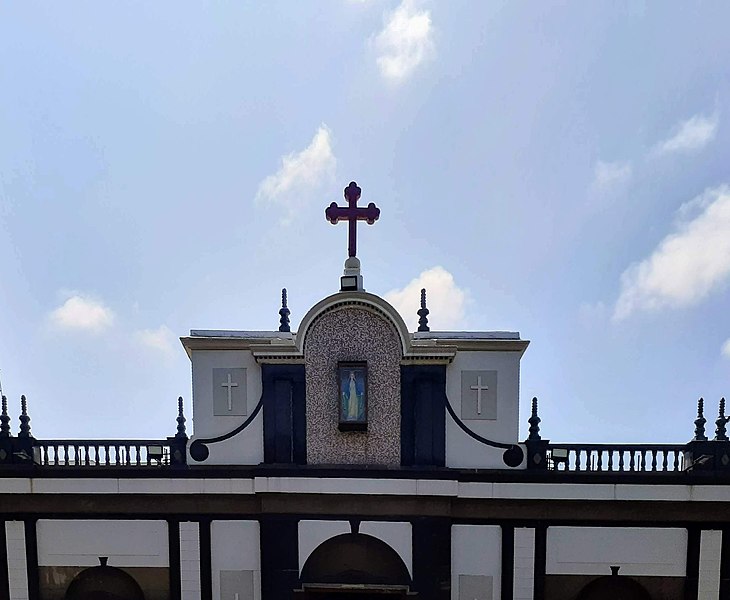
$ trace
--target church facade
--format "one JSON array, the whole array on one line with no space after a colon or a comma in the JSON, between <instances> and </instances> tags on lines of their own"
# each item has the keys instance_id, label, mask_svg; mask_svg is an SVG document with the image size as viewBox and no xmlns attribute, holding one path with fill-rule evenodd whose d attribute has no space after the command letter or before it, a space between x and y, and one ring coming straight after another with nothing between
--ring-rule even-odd
<instances>
[{"instance_id":1,"label":"church facade","mask_svg":"<svg viewBox=\"0 0 730 600\"><path fill-rule=\"evenodd\" d=\"M421 299L419 331L409 332L398 312L383 299L364 290L353 237L357 220L376 221L375 207L358 208L359 189L350 184L347 208L329 207L329 221L350 220L351 245L339 291L313 305L292 333L285 292L277 331L192 331L180 340L192 363L193 431L189 437L180 400L176 435L160 440L44 440L33 438L23 398L18 432L13 434L4 398L0 428L0 597L15 600L236 600L414 598L429 600L592 600L607 598L669 600L730 599L730 452L723 401L708 435L701 401L692 440L685 444L556 444L542 437L536 399L530 406L528 439L519 440L519 362L529 343L514 332L430 332L425 292Z\"/></svg>"}]
</instances>

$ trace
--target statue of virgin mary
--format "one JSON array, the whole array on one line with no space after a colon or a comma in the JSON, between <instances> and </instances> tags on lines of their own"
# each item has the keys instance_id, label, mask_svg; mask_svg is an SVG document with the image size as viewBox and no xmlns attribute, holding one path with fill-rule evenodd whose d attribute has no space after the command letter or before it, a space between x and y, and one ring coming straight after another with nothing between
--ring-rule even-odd
<instances>
[{"instance_id":1,"label":"statue of virgin mary","mask_svg":"<svg viewBox=\"0 0 730 600\"><path fill-rule=\"evenodd\" d=\"M351 421L349 420L355 421L360 420L360 398L357 391L357 384L354 371L350 371L349 378L349 384L348 389L345 395L346 395L344 410L346 420Z\"/></svg>"}]
</instances>

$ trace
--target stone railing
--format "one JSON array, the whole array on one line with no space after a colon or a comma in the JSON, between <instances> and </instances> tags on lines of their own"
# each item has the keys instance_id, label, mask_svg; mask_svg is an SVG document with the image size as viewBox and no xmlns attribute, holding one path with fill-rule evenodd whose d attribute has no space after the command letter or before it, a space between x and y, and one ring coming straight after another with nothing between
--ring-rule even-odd
<instances>
[{"instance_id":1,"label":"stone railing","mask_svg":"<svg viewBox=\"0 0 730 600\"><path fill-rule=\"evenodd\" d=\"M36 465L56 467L123 467L162 466L179 463L174 455L175 441L171 440L74 440L34 440L33 451L33 461Z\"/></svg>"},{"instance_id":2,"label":"stone railing","mask_svg":"<svg viewBox=\"0 0 730 600\"><path fill-rule=\"evenodd\" d=\"M687 446L674 444L550 444L546 448L547 470L575 472L608 472L617 473L626 472L630 473L665 472L681 472L685 470L684 455Z\"/></svg>"}]
</instances>

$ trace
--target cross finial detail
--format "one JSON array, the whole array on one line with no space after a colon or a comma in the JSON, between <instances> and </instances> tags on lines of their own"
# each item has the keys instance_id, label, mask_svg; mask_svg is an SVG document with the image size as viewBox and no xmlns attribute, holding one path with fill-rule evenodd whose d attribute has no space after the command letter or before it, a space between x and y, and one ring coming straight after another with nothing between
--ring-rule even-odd
<instances>
[{"instance_id":1,"label":"cross finial detail","mask_svg":"<svg viewBox=\"0 0 730 600\"><path fill-rule=\"evenodd\" d=\"M361 195L361 189L353 180L344 190L344 196L348 203L347 207L339 207L336 202L332 202L325 212L326 218L333 224L337 224L340 220L344 220L348 221L348 257L355 257L357 248L357 221L363 220L370 224L374 224L380 215L380 210L373 202L369 203L367 207L358 207L357 203Z\"/></svg>"}]
</instances>

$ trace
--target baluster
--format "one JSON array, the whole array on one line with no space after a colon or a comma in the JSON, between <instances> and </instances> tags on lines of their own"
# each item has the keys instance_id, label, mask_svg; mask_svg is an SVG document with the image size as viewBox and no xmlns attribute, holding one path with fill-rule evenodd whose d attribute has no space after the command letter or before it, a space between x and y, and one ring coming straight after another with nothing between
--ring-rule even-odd
<instances>
[{"instance_id":1,"label":"baluster","mask_svg":"<svg viewBox=\"0 0 730 600\"><path fill-rule=\"evenodd\" d=\"M612 449L608 451L607 460L607 470L609 471L613 471L613 457L614 453Z\"/></svg>"},{"instance_id":2,"label":"baluster","mask_svg":"<svg viewBox=\"0 0 730 600\"><path fill-rule=\"evenodd\" d=\"M652 449L651 454L652 452L652 461L651 465L652 467L651 471L656 471L657 469L657 451L656 449Z\"/></svg>"},{"instance_id":3,"label":"baluster","mask_svg":"<svg viewBox=\"0 0 730 600\"><path fill-rule=\"evenodd\" d=\"M48 465L49 463L49 459L48 446L43 444L42 449L42 464L44 465Z\"/></svg>"},{"instance_id":4,"label":"baluster","mask_svg":"<svg viewBox=\"0 0 730 600\"><path fill-rule=\"evenodd\" d=\"M683 456L683 455L680 451L676 450L674 452L674 457L673 470L675 471L679 471L680 469L680 460Z\"/></svg>"},{"instance_id":5,"label":"baluster","mask_svg":"<svg viewBox=\"0 0 730 600\"><path fill-rule=\"evenodd\" d=\"M68 444L63 444L64 454L64 465L67 466L69 461L69 449Z\"/></svg>"},{"instance_id":6,"label":"baluster","mask_svg":"<svg viewBox=\"0 0 730 600\"><path fill-rule=\"evenodd\" d=\"M621 472L624 471L624 451L620 449L619 451L618 449L619 463L619 469L617 469Z\"/></svg>"},{"instance_id":7,"label":"baluster","mask_svg":"<svg viewBox=\"0 0 730 600\"><path fill-rule=\"evenodd\" d=\"M598 448L597 453L597 462L596 467L598 471L602 471L602 464L603 450Z\"/></svg>"},{"instance_id":8,"label":"baluster","mask_svg":"<svg viewBox=\"0 0 730 600\"><path fill-rule=\"evenodd\" d=\"M90 464L90 447L87 443L84 447L85 462L85 466L89 466Z\"/></svg>"},{"instance_id":9,"label":"baluster","mask_svg":"<svg viewBox=\"0 0 730 600\"><path fill-rule=\"evenodd\" d=\"M575 466L575 470L580 472L581 468L581 449L576 449L575 453L576 455Z\"/></svg>"},{"instance_id":10,"label":"baluster","mask_svg":"<svg viewBox=\"0 0 730 600\"><path fill-rule=\"evenodd\" d=\"M138 443L136 446L136 465L139 466L142 464L141 457L142 452L140 443L139 445Z\"/></svg>"},{"instance_id":11,"label":"baluster","mask_svg":"<svg viewBox=\"0 0 730 600\"><path fill-rule=\"evenodd\" d=\"M630 461L629 468L630 472L635 470L635 451L631 450L629 450Z\"/></svg>"},{"instance_id":12,"label":"baluster","mask_svg":"<svg viewBox=\"0 0 730 600\"><path fill-rule=\"evenodd\" d=\"M105 465L108 466L110 465L110 453L109 448L111 447L107 444L103 444L105 459Z\"/></svg>"},{"instance_id":13,"label":"baluster","mask_svg":"<svg viewBox=\"0 0 730 600\"><path fill-rule=\"evenodd\" d=\"M640 463L641 465L640 470L643 472L647 470L646 467L646 451L641 449L640 454Z\"/></svg>"},{"instance_id":14,"label":"baluster","mask_svg":"<svg viewBox=\"0 0 730 600\"><path fill-rule=\"evenodd\" d=\"M667 449L666 448L663 452L662 471L667 471L668 469L668 462L669 450Z\"/></svg>"}]
</instances>

